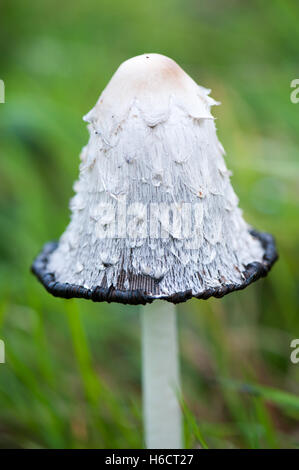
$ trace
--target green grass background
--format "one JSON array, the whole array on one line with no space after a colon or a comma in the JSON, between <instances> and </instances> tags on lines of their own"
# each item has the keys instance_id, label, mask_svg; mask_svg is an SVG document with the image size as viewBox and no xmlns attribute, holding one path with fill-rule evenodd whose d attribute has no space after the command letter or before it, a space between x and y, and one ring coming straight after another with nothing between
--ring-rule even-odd
<instances>
[{"instance_id":1,"label":"green grass background","mask_svg":"<svg viewBox=\"0 0 299 470\"><path fill-rule=\"evenodd\" d=\"M281 259L267 278L222 300L192 301L179 306L179 318L185 439L186 447L233 448L294 448L299 446L299 366L290 362L290 341L299 336L298 294L299 106L290 102L290 81L298 77L299 5L296 0L216 0L212 1L178 0L127 1L119 0L40 1L2 0L0 6L0 77L6 83L6 104L0 104L0 336L6 343L6 364L0 364L0 447L47 448L138 448L143 447L141 405L140 321L138 308L52 298L29 272L31 262L45 241L59 238L69 220L68 201L72 194L72 184L78 173L79 151L89 138L82 117L95 103L101 91L119 64L131 56L146 52L158 52L172 57L201 85L212 88L212 96L223 104L214 110L219 136L227 152L227 165L233 172L232 182L247 220L259 229L275 234Z\"/></svg>"}]
</instances>

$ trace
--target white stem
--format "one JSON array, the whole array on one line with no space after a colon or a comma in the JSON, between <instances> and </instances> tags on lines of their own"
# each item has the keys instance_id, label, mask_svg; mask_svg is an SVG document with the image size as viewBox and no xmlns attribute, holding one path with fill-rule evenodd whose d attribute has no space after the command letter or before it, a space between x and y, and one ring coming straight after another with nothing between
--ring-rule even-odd
<instances>
[{"instance_id":1,"label":"white stem","mask_svg":"<svg viewBox=\"0 0 299 470\"><path fill-rule=\"evenodd\" d=\"M180 389L177 336L176 311L174 304L163 301L157 301L142 308L142 349L143 393L143 409L146 447L150 449L182 449L182 435L181 412L178 400Z\"/></svg>"}]
</instances>

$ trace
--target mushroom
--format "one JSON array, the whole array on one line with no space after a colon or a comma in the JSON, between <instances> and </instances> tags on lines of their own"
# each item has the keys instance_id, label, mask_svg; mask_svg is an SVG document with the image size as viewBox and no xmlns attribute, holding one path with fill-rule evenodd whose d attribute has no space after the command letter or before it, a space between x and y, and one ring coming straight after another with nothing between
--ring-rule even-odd
<instances>
[{"instance_id":1,"label":"mushroom","mask_svg":"<svg viewBox=\"0 0 299 470\"><path fill-rule=\"evenodd\" d=\"M212 296L221 297L235 290L243 289L259 278L266 275L277 258L275 244L272 235L256 232L243 219L224 159L224 150L217 138L214 120L209 108L218 103L209 96L210 91L198 85L171 59L158 54L143 54L122 63L104 90L95 106L85 117L90 135L88 145L82 149L79 179L74 186L75 195L71 201L71 220L59 242L47 243L33 264L32 270L48 291L55 296L67 298L78 297L96 301L119 302L125 304L150 304L155 300L165 300L142 308L143 384L145 439L148 448L182 448L181 415L178 398L180 392L175 304L192 298L207 299Z\"/></svg>"}]
</instances>

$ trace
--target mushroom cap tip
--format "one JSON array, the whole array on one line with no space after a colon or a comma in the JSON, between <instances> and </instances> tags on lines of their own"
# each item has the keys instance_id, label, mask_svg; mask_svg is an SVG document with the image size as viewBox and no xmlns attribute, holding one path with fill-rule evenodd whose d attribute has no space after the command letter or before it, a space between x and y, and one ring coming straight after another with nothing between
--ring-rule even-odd
<instances>
[{"instance_id":1,"label":"mushroom cap tip","mask_svg":"<svg viewBox=\"0 0 299 470\"><path fill-rule=\"evenodd\" d=\"M126 60L119 66L118 71L124 71L133 73L147 73L153 71L159 71L178 72L182 70L176 62L172 59L164 55L156 53L146 53L130 58Z\"/></svg>"},{"instance_id":2,"label":"mushroom cap tip","mask_svg":"<svg viewBox=\"0 0 299 470\"><path fill-rule=\"evenodd\" d=\"M130 79L130 85L140 91L147 89L151 89L151 91L157 91L161 88L163 89L166 84L172 86L183 86L186 79L192 80L175 61L166 56L155 53L147 53L129 59L123 62L119 67L112 78L112 79L121 81Z\"/></svg>"},{"instance_id":3,"label":"mushroom cap tip","mask_svg":"<svg viewBox=\"0 0 299 470\"><path fill-rule=\"evenodd\" d=\"M123 62L118 68L97 101L96 105L83 119L88 122L95 122L99 119L104 121L105 127L111 116L113 123L125 116L132 103L138 103L138 107L147 115L161 115L168 111L170 101L173 100L181 106L183 106L192 117L213 119L209 107L218 103L208 96L210 91L198 85L175 61L164 55L155 53L146 53L129 59Z\"/></svg>"}]
</instances>

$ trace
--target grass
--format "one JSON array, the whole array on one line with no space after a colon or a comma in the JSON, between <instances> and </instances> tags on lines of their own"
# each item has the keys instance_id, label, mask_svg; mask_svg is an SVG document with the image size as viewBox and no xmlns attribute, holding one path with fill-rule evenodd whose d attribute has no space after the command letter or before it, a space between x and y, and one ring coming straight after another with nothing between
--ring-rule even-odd
<instances>
[{"instance_id":1,"label":"grass","mask_svg":"<svg viewBox=\"0 0 299 470\"><path fill-rule=\"evenodd\" d=\"M0 447L33 448L139 448L143 446L142 436L139 308L87 302L83 300L66 301L49 296L28 271L31 263L45 241L58 238L69 221L68 202L78 170L78 153L87 140L87 132L81 118L94 104L99 94L120 62L142 52L161 52L173 58L202 85L212 88L214 98L222 102L222 106L214 109L220 138L227 152L227 164L234 174L232 181L247 220L258 228L275 234L281 258L267 279L222 300L192 301L179 306L180 337L186 446L216 448L298 448L299 401L298 396L299 366L290 362L290 340L299 337L298 299L298 182L299 106L290 102L290 82L298 76L297 48L299 33L297 26L298 4L291 0L217 1L172 0L145 2L130 1L44 2L1 1L0 12L1 76L6 86L6 104L0 104L0 338L5 341L7 363L0 365Z\"/></svg>"}]
</instances>

